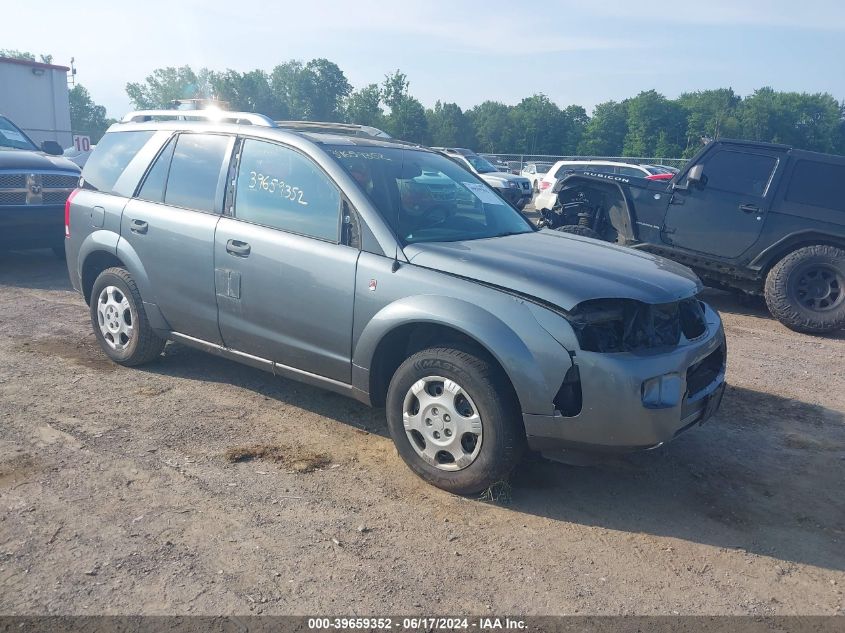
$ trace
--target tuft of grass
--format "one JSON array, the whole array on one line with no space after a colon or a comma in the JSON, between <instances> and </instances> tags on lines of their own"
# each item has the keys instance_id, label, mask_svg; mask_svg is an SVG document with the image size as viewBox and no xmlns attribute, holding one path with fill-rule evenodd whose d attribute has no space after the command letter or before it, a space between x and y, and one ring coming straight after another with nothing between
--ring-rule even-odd
<instances>
[{"instance_id":1,"label":"tuft of grass","mask_svg":"<svg viewBox=\"0 0 845 633\"><path fill-rule=\"evenodd\" d=\"M330 455L326 453L315 453L305 452L298 454L292 454L290 449L279 445L261 444L231 447L224 454L225 459L232 463L240 463L260 459L274 462L283 465L298 474L310 473L323 468L331 464L332 460Z\"/></svg>"},{"instance_id":2,"label":"tuft of grass","mask_svg":"<svg viewBox=\"0 0 845 633\"><path fill-rule=\"evenodd\" d=\"M505 505L509 504L512 500L512 486L506 481L497 481L480 494L479 501L494 503Z\"/></svg>"},{"instance_id":3,"label":"tuft of grass","mask_svg":"<svg viewBox=\"0 0 845 633\"><path fill-rule=\"evenodd\" d=\"M283 447L277 445L258 444L254 445L230 447L224 454L226 460L233 463L237 463L249 461L257 459L265 459L279 463L284 461Z\"/></svg>"}]
</instances>

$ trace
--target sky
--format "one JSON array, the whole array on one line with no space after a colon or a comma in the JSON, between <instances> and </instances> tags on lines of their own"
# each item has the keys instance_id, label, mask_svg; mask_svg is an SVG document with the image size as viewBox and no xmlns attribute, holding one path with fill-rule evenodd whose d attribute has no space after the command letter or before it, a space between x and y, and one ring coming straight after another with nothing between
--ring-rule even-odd
<instances>
[{"instance_id":1,"label":"sky","mask_svg":"<svg viewBox=\"0 0 845 633\"><path fill-rule=\"evenodd\" d=\"M845 3L841 0L703 0L689 1L603 0L596 2L557 0L403 0L395 3L372 0L321 0L261 2L206 0L144 0L140 2L40 0L36 20L29 2L6 0L2 11L4 26L0 47L54 55L54 63L67 65L74 56L78 81L116 118L132 108L125 92L125 83L141 81L157 67L185 65L243 71L259 68L269 71L280 62L324 57L338 64L355 88L382 80L386 74L400 68L409 78L411 93L429 107L437 101L454 102L465 109L489 99L514 104L533 94L544 93L562 107L578 103L590 112L596 103L625 98L653 88L673 99L683 92L729 86L743 96L762 86L798 92L828 92L845 101Z\"/></svg>"}]
</instances>

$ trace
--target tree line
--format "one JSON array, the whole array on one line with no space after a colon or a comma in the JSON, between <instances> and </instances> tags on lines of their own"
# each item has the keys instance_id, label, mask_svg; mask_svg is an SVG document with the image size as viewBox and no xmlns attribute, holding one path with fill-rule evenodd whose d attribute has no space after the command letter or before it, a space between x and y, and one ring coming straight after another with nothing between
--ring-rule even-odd
<instances>
[{"instance_id":1,"label":"tree line","mask_svg":"<svg viewBox=\"0 0 845 633\"><path fill-rule=\"evenodd\" d=\"M339 65L322 58L305 62L293 60L279 64L269 72L259 69L249 71L194 69L189 66L158 68L142 81L128 83L125 91L137 109L169 108L176 99L213 98L228 102L231 110L260 112L274 119L350 122L381 128L394 137L433 146L460 146L487 152L544 155L628 156L635 157L690 157L707 139L723 137L785 143L802 149L845 154L845 104L827 93L780 92L766 86L743 98L730 88L695 91L670 99L652 89L628 99L598 103L590 116L581 105L559 106L542 93L527 97L514 106L490 100L463 111L456 103L439 100L429 109L411 94L409 78L398 69L377 82L354 90ZM89 133L96 141L111 122L102 106L95 104L85 87L77 84L70 93L73 129ZM13 52L34 59L33 54Z\"/></svg>"}]
</instances>

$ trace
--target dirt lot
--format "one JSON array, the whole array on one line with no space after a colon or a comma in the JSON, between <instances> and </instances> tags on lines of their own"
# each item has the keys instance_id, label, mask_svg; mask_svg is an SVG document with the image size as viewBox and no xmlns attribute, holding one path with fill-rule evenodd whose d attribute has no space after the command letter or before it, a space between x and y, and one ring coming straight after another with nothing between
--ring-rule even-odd
<instances>
[{"instance_id":1,"label":"dirt lot","mask_svg":"<svg viewBox=\"0 0 845 633\"><path fill-rule=\"evenodd\" d=\"M660 449L588 467L571 467L543 461L528 463L516 473L509 502L491 503L451 496L420 482L398 459L386 434L382 411L173 344L158 363L142 369L125 369L109 363L97 348L82 300L70 289L64 265L45 252L0 255L0 614L201 613L374 613L673 614L845 614L845 336L816 338L790 333L759 308L714 291L706 295L724 316L729 340L729 387L719 417ZM261 443L262 459L232 462L236 452Z\"/></svg>"}]
</instances>

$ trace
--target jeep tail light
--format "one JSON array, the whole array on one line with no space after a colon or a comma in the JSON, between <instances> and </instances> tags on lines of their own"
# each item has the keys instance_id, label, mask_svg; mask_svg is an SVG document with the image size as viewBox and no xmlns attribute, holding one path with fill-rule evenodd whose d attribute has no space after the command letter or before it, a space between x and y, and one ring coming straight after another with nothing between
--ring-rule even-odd
<instances>
[{"instance_id":1,"label":"jeep tail light","mask_svg":"<svg viewBox=\"0 0 845 633\"><path fill-rule=\"evenodd\" d=\"M74 189L69 195L65 203L65 210L64 214L65 226L65 238L70 238L70 209L72 201L76 194L78 193L79 189Z\"/></svg>"},{"instance_id":2,"label":"jeep tail light","mask_svg":"<svg viewBox=\"0 0 845 633\"><path fill-rule=\"evenodd\" d=\"M549 188L551 184L548 181L542 180L539 185L540 191L545 190Z\"/></svg>"}]
</instances>

